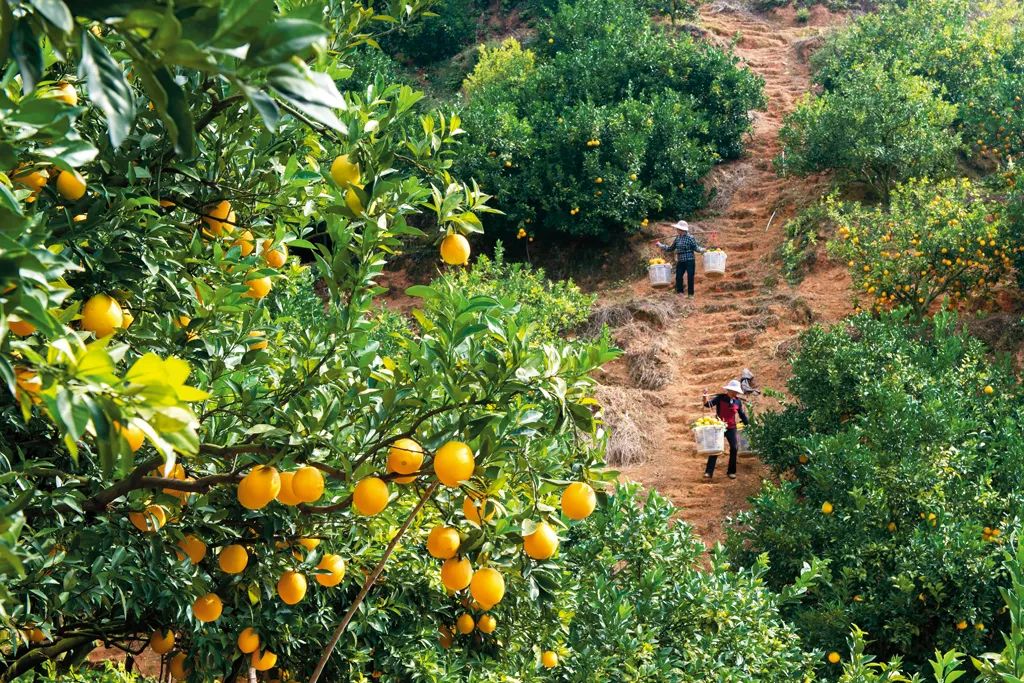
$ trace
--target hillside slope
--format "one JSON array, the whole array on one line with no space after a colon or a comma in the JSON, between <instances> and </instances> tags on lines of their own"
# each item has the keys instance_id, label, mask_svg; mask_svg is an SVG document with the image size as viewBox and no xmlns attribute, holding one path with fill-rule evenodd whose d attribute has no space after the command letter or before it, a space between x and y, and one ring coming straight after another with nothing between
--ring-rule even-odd
<instances>
[{"instance_id":1,"label":"hillside slope","mask_svg":"<svg viewBox=\"0 0 1024 683\"><path fill-rule=\"evenodd\" d=\"M624 477L639 481L669 496L709 546L722 538L722 521L756 491L767 471L755 458L740 458L738 480L726 479L726 458L721 458L712 484L702 479L705 459L696 454L689 424L701 415L700 394L705 387L712 393L749 366L763 386L783 390L788 371L785 350L810 323L835 321L848 312L849 281L845 269L825 264L796 288L787 286L772 255L780 242L785 221L824 189L825 179L779 179L772 170L771 160L778 152L777 134L784 118L810 86L806 49L814 35L842 19L822 11L812 17L812 27L797 25L791 12L762 16L712 5L702 8L702 24L711 39L725 43L739 35L734 50L742 61L766 79L767 111L757 113L745 157L717 168L711 183L720 183L719 213L694 220L696 236L706 243L716 231L718 243L729 254L726 278L715 280L704 277L698 264L697 293L692 302L673 302L674 292L654 292L645 279L602 294L602 303L668 305L678 310L672 321L626 342L627 359L618 361L602 378L604 396L631 396L630 409L648 449L645 464L620 468ZM642 347L657 349L669 382L657 391L643 391L630 376L629 357L645 353ZM675 234L669 224L661 224L654 231L665 240ZM772 401L761 398L756 409L770 409ZM652 243L643 249L651 257L658 253Z\"/></svg>"}]
</instances>

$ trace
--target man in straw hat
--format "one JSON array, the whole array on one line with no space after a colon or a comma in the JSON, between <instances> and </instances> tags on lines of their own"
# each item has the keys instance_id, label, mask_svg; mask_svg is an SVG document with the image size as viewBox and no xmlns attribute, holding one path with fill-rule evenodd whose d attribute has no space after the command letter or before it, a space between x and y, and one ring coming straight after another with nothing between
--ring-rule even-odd
<instances>
[{"instance_id":1,"label":"man in straw hat","mask_svg":"<svg viewBox=\"0 0 1024 683\"><path fill-rule=\"evenodd\" d=\"M695 253L701 253L705 251L689 233L690 229L688 224L685 220L681 220L672 225L679 233L672 243L667 245L659 241L657 245L665 252L676 252L677 260L675 275L675 289L678 294L683 294L683 277L685 272L687 279L687 294L691 299L694 295L695 263Z\"/></svg>"},{"instance_id":2,"label":"man in straw hat","mask_svg":"<svg viewBox=\"0 0 1024 683\"><path fill-rule=\"evenodd\" d=\"M738 448L737 443L737 417L747 426L748 421L742 402L739 397L744 393L739 381L734 379L723 387L725 393L716 395L709 400L706 389L703 394L703 406L709 408L715 408L717 417L726 424L725 437L729 444L729 460L727 474L730 479L736 478ZM705 471L704 478L710 480L713 476L718 456L712 454L708 459Z\"/></svg>"}]
</instances>

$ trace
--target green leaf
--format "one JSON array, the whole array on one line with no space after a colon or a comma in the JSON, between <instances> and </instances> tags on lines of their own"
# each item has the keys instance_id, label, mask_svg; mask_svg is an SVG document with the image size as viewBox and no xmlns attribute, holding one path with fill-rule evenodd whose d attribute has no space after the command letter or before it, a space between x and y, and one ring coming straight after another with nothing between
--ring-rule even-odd
<instances>
[{"instance_id":1,"label":"green leaf","mask_svg":"<svg viewBox=\"0 0 1024 683\"><path fill-rule=\"evenodd\" d=\"M314 44L325 39L328 33L322 26L312 21L297 19L282 18L265 27L261 32L258 38L251 43L246 58L247 63L258 66L269 66L283 62L294 56L301 56Z\"/></svg>"},{"instance_id":2,"label":"green leaf","mask_svg":"<svg viewBox=\"0 0 1024 683\"><path fill-rule=\"evenodd\" d=\"M281 114L277 105L271 97L263 91L258 89L243 85L242 88L247 98L262 118L267 128L271 131L276 131Z\"/></svg>"},{"instance_id":3,"label":"green leaf","mask_svg":"<svg viewBox=\"0 0 1024 683\"><path fill-rule=\"evenodd\" d=\"M135 104L131 89L121 68L98 40L88 31L83 31L82 58L79 70L80 76L86 81L90 99L106 114L111 142L115 148L120 146L129 133L135 118Z\"/></svg>"},{"instance_id":4,"label":"green leaf","mask_svg":"<svg viewBox=\"0 0 1024 683\"><path fill-rule=\"evenodd\" d=\"M345 102L332 79L325 74L310 71L304 64L287 63L273 68L268 75L268 82L271 88L283 99L310 118L342 133L347 135L347 128L334 113L331 109L347 107Z\"/></svg>"},{"instance_id":5,"label":"green leaf","mask_svg":"<svg viewBox=\"0 0 1024 683\"><path fill-rule=\"evenodd\" d=\"M65 33L69 33L73 28L73 19L71 13L65 3L60 0L28 0L29 4L33 6L36 10L52 24Z\"/></svg>"},{"instance_id":6,"label":"green leaf","mask_svg":"<svg viewBox=\"0 0 1024 683\"><path fill-rule=\"evenodd\" d=\"M174 80L169 70L162 66L155 70L154 74L167 99L165 110L159 112L163 121L172 123L175 134L173 138L176 151L184 158L191 158L196 153L194 122L186 99L186 95Z\"/></svg>"},{"instance_id":7,"label":"green leaf","mask_svg":"<svg viewBox=\"0 0 1024 683\"><path fill-rule=\"evenodd\" d=\"M11 36L11 43L10 47L22 78L22 92L27 95L32 92L40 79L43 69L43 58L41 49L37 39L32 31L28 18L22 18L15 23Z\"/></svg>"}]
</instances>

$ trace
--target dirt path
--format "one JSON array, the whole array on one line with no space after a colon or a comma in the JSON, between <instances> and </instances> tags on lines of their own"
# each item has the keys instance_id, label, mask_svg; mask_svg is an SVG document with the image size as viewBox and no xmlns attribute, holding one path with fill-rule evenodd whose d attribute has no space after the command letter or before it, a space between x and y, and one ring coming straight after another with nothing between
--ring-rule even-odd
<instances>
[{"instance_id":1,"label":"dirt path","mask_svg":"<svg viewBox=\"0 0 1024 683\"><path fill-rule=\"evenodd\" d=\"M778 152L777 134L784 117L810 85L806 51L814 34L841 20L824 12L812 16L811 27L794 22L792 12L768 17L706 7L702 11L702 24L712 39L726 41L740 34L735 51L742 61L766 79L767 112L758 112L745 157L717 169L714 180L733 193L720 202L718 215L692 221L705 232L718 231L719 244L728 254L727 277L715 281L704 277L698 264L697 297L683 306L682 316L660 330L655 341L667 350L671 381L661 390L640 392L630 380L626 361L618 361L601 381L642 395L646 403L641 429L654 447L645 464L620 468L624 476L656 488L680 506L682 515L709 545L723 538L722 521L743 506L746 499L758 489L768 470L755 458L740 458L738 480L726 479L726 457L720 458L713 484L702 479L705 458L696 454L689 424L703 413L698 401L704 387L712 393L749 366L763 386L783 389L788 372L785 351L811 322L835 320L848 312L848 279L843 269L826 265L796 288L787 286L771 256L782 239L782 227L798 206L822 193L824 179L779 179L772 170L771 160ZM676 296L672 293L653 294L645 279L601 298L622 301L624 297L664 299ZM666 238L674 234L668 224L659 226L657 232ZM757 409L770 409L772 401L762 400Z\"/></svg>"}]
</instances>

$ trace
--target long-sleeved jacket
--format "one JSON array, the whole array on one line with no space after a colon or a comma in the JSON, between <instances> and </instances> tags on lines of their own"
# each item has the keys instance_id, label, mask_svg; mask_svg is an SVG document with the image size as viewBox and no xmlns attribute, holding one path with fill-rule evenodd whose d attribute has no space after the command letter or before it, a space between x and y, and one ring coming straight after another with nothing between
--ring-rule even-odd
<instances>
[{"instance_id":1,"label":"long-sleeved jacket","mask_svg":"<svg viewBox=\"0 0 1024 683\"><path fill-rule=\"evenodd\" d=\"M737 418L739 418L746 426L749 422L743 407L742 401L738 398L730 398L725 394L718 394L708 400L704 403L705 407L715 408L717 417L726 423L727 429L735 429L737 426Z\"/></svg>"},{"instance_id":2,"label":"long-sleeved jacket","mask_svg":"<svg viewBox=\"0 0 1024 683\"><path fill-rule=\"evenodd\" d=\"M677 256L677 262L689 262L695 259L694 252L702 253L705 251L697 242L693 237L688 234L683 234L677 236L672 243L661 247L666 252L675 252Z\"/></svg>"}]
</instances>

